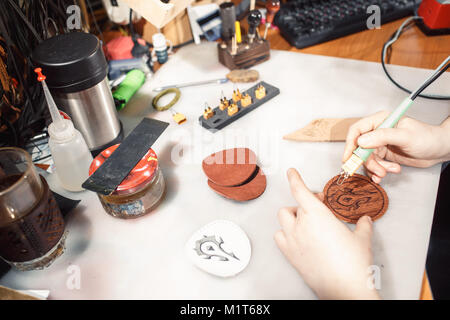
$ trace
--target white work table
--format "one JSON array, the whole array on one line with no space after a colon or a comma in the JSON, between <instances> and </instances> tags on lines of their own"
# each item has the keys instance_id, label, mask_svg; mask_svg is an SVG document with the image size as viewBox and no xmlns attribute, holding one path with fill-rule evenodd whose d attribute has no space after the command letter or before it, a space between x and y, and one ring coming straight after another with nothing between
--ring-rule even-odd
<instances>
[{"instance_id":1,"label":"white work table","mask_svg":"<svg viewBox=\"0 0 450 320\"><path fill-rule=\"evenodd\" d=\"M151 107L152 87L224 77L228 70L218 63L215 44L206 43L199 46L191 45L180 50L146 83L120 114L127 134L145 116L171 122L169 126L153 147L157 154L167 183L167 193L164 201L152 214L133 220L121 220L107 215L93 192L73 194L62 192L54 176L47 178L53 190L82 201L68 217L66 252L45 270L29 272L11 271L0 280L0 284L17 289L49 289L51 299L313 299L314 295L278 249L272 237L279 228L276 215L279 208L296 204L290 194L285 173L290 166L297 168L310 188L316 192L321 191L328 180L339 172L344 143L304 143L282 140L284 135L302 127L314 119L325 117L362 117L384 109L392 110L407 96L388 81L379 64L359 61L278 51L272 51L271 60L255 67L264 81L279 88L281 94L217 133L210 133L198 124L206 101L213 107L217 106L222 90L229 98L235 85L231 83L180 89L183 95L173 109L186 115L189 121L180 126L172 121L170 112L157 112ZM381 297L388 299L415 299L419 297L440 174L440 165L427 169L403 168L401 175L391 175L381 182L389 197L388 212L374 224L373 248L375 263L381 270ZM216 218L234 221L248 234L252 248L252 256L248 267L235 277L226 279L215 277L196 268L185 255L184 246L191 234ZM201 164L203 158L215 151L238 146L247 146L254 150L267 177L267 189L260 198L246 203L235 203L219 196L209 189ZM437 125L450 114L450 103L418 99L407 115ZM394 76L407 87L414 88L430 74L430 70L389 66ZM449 94L450 78L448 72L426 92ZM74 271L71 264L80 268L81 289L66 285ZM254 83L237 86L242 92Z\"/></svg>"}]
</instances>

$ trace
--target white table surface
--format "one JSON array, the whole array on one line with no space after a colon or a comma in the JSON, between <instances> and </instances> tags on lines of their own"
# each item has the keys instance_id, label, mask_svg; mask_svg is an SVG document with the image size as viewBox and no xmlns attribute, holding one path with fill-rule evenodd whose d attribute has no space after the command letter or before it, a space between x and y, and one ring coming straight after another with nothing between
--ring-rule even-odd
<instances>
[{"instance_id":1,"label":"white table surface","mask_svg":"<svg viewBox=\"0 0 450 320\"><path fill-rule=\"evenodd\" d=\"M154 146L167 182L167 194L164 202L153 213L135 220L120 220L106 214L94 193L62 194L83 200L77 209L69 215L68 226L67 251L46 270L29 272L11 271L0 280L0 284L17 289L49 289L52 299L142 299L315 299L314 295L276 247L272 236L279 228L276 216L279 207L296 204L290 195L285 173L289 167L298 168L308 186L314 191L321 191L328 180L339 172L344 143L302 143L283 140L282 136L295 130L320 117L360 117L385 109L394 109L406 95L387 80L379 64L352 60L278 51L273 51L269 61L255 67L260 73L261 79L280 88L281 94L214 135L202 128L197 121L206 101L214 108L223 90L229 97L235 84L214 85L182 89L182 97L174 108L188 117L188 123L178 126L172 122L170 112L156 112L151 108L152 88L162 85L219 78L227 74L227 69L218 63L215 45L207 43L200 46L191 45L180 50L144 85L120 115L127 133L146 115L172 123ZM381 297L391 299L415 299L419 297L439 179L440 165L427 169L403 168L402 175L390 175L382 184L391 201L386 215L374 224L373 247L375 262L381 269ZM188 260L183 251L185 243L192 233L204 225L216 219L228 219L238 224L247 233L252 245L252 258L247 268L238 276L228 279L217 278L198 269ZM220 197L208 188L201 166L202 159L214 151L237 146L248 146L254 150L267 177L267 189L259 199L245 203L236 203ZM450 114L450 103L419 99L407 114L432 124L438 124ZM414 88L430 74L430 70L391 66L390 71L407 87ZM447 72L428 92L450 94L450 77ZM77 289L67 285L72 271L71 264L80 268L81 289ZM54 191L61 191L55 178L51 175L48 179ZM241 84L238 88L245 90L254 84Z\"/></svg>"}]
</instances>

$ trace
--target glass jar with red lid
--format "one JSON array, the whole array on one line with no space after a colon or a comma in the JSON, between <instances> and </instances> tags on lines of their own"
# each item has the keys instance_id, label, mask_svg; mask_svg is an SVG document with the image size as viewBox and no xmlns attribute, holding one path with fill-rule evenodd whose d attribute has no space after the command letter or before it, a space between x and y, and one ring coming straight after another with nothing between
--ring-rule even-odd
<instances>
[{"instance_id":1,"label":"glass jar with red lid","mask_svg":"<svg viewBox=\"0 0 450 320\"><path fill-rule=\"evenodd\" d=\"M165 192L165 180L159 167L156 153L151 148L149 150L117 188L113 193L109 195L97 194L103 207L107 213L115 217L127 219L139 217L152 211L161 201ZM117 148L120 144L116 144L102 151L93 161L89 169L89 175L93 174Z\"/></svg>"}]
</instances>

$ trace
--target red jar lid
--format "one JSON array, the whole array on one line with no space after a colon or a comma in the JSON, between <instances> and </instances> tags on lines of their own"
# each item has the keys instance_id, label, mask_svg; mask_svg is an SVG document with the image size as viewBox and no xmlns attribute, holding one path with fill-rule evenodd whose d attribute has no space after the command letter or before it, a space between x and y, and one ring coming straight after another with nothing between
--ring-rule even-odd
<instances>
[{"instance_id":1,"label":"red jar lid","mask_svg":"<svg viewBox=\"0 0 450 320\"><path fill-rule=\"evenodd\" d=\"M139 187L144 185L148 182L152 180L155 174L156 170L158 166L158 161L156 153L151 149L144 155L144 156L137 164L128 175L116 189L113 193L130 193L138 191ZM121 144L116 144L102 151L93 161L90 166L89 171L89 175L92 175L105 161L117 148Z\"/></svg>"}]
</instances>

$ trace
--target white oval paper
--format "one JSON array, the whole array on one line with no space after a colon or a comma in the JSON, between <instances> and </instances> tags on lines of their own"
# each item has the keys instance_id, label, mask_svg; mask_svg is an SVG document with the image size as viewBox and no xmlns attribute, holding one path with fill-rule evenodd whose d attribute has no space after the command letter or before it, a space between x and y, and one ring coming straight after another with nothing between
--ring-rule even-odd
<instances>
[{"instance_id":1,"label":"white oval paper","mask_svg":"<svg viewBox=\"0 0 450 320\"><path fill-rule=\"evenodd\" d=\"M193 234L187 242L185 247L186 253L192 262L198 267L204 271L217 276L224 277L234 276L241 272L248 265L251 255L251 247L249 239L243 230L233 222L225 220L216 220L206 225Z\"/></svg>"}]
</instances>

